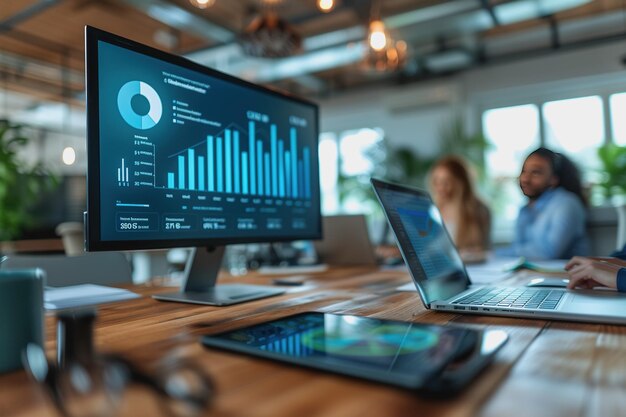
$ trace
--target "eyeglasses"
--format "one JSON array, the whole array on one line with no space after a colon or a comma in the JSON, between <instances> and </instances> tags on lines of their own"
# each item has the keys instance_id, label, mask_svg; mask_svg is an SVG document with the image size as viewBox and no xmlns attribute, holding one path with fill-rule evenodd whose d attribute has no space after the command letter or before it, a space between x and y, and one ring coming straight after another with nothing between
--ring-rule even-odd
<instances>
[{"instance_id":1,"label":"eyeglasses","mask_svg":"<svg viewBox=\"0 0 626 417\"><path fill-rule=\"evenodd\" d=\"M69 363L61 369L48 361L41 346L34 344L29 344L24 351L23 360L26 369L33 379L48 393L57 409L66 417L107 417L116 416L119 412L124 394L131 384L136 384L150 389L163 407L159 407L166 415L176 417L194 417L209 407L214 395L214 386L210 378L198 368L197 364L186 360L169 361L161 364L154 376L142 372L131 363L122 357L113 355L101 355L86 363Z\"/></svg>"}]
</instances>

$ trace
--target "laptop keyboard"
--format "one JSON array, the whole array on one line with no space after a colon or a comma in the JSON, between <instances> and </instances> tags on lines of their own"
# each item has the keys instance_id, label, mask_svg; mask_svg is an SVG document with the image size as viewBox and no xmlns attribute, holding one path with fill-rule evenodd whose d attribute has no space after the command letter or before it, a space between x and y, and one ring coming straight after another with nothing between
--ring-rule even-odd
<instances>
[{"instance_id":1,"label":"laptop keyboard","mask_svg":"<svg viewBox=\"0 0 626 417\"><path fill-rule=\"evenodd\" d=\"M478 305L494 307L506 307L528 309L543 309L554 310L566 291L562 290L536 289L487 287L479 290L451 303L461 305Z\"/></svg>"}]
</instances>

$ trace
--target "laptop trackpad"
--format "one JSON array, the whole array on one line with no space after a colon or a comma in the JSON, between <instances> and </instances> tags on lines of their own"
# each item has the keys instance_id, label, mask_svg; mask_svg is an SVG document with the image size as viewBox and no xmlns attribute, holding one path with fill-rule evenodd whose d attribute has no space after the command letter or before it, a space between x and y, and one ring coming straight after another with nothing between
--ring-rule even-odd
<instances>
[{"instance_id":1,"label":"laptop trackpad","mask_svg":"<svg viewBox=\"0 0 626 417\"><path fill-rule=\"evenodd\" d=\"M579 290L569 292L570 295L563 307L560 311L565 312L593 315L612 316L617 316L626 317L626 296L615 291L597 290L588 290L584 291Z\"/></svg>"}]
</instances>

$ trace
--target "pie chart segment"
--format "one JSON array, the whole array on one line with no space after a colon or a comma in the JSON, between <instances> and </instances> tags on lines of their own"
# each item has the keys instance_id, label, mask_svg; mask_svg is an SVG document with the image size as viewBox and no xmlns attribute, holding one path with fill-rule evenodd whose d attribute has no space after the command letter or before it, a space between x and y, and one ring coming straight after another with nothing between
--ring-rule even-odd
<instances>
[{"instance_id":1,"label":"pie chart segment","mask_svg":"<svg viewBox=\"0 0 626 417\"><path fill-rule=\"evenodd\" d=\"M118 93L118 108L123 119L131 126L137 129L144 130L152 128L160 121L163 111L161 100L156 91L147 83L135 80L128 82L121 87ZM140 95L148 101L149 105L149 111L145 114L138 114L132 106L132 100L136 95Z\"/></svg>"}]
</instances>

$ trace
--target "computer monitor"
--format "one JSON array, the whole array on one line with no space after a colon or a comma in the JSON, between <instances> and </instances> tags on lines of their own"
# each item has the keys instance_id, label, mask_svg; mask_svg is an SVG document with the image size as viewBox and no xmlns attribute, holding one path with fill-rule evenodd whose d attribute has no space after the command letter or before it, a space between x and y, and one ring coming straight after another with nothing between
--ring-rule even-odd
<instances>
[{"instance_id":1,"label":"computer monitor","mask_svg":"<svg viewBox=\"0 0 626 417\"><path fill-rule=\"evenodd\" d=\"M318 108L314 103L262 87L208 68L178 56L172 55L91 27L86 27L86 58L88 190L86 220L86 247L88 251L194 247L193 254L187 264L185 282L180 292L154 297L163 300L219 305L226 305L283 293L279 288L245 285L215 285L225 244L315 239L321 238L318 148Z\"/></svg>"}]
</instances>

